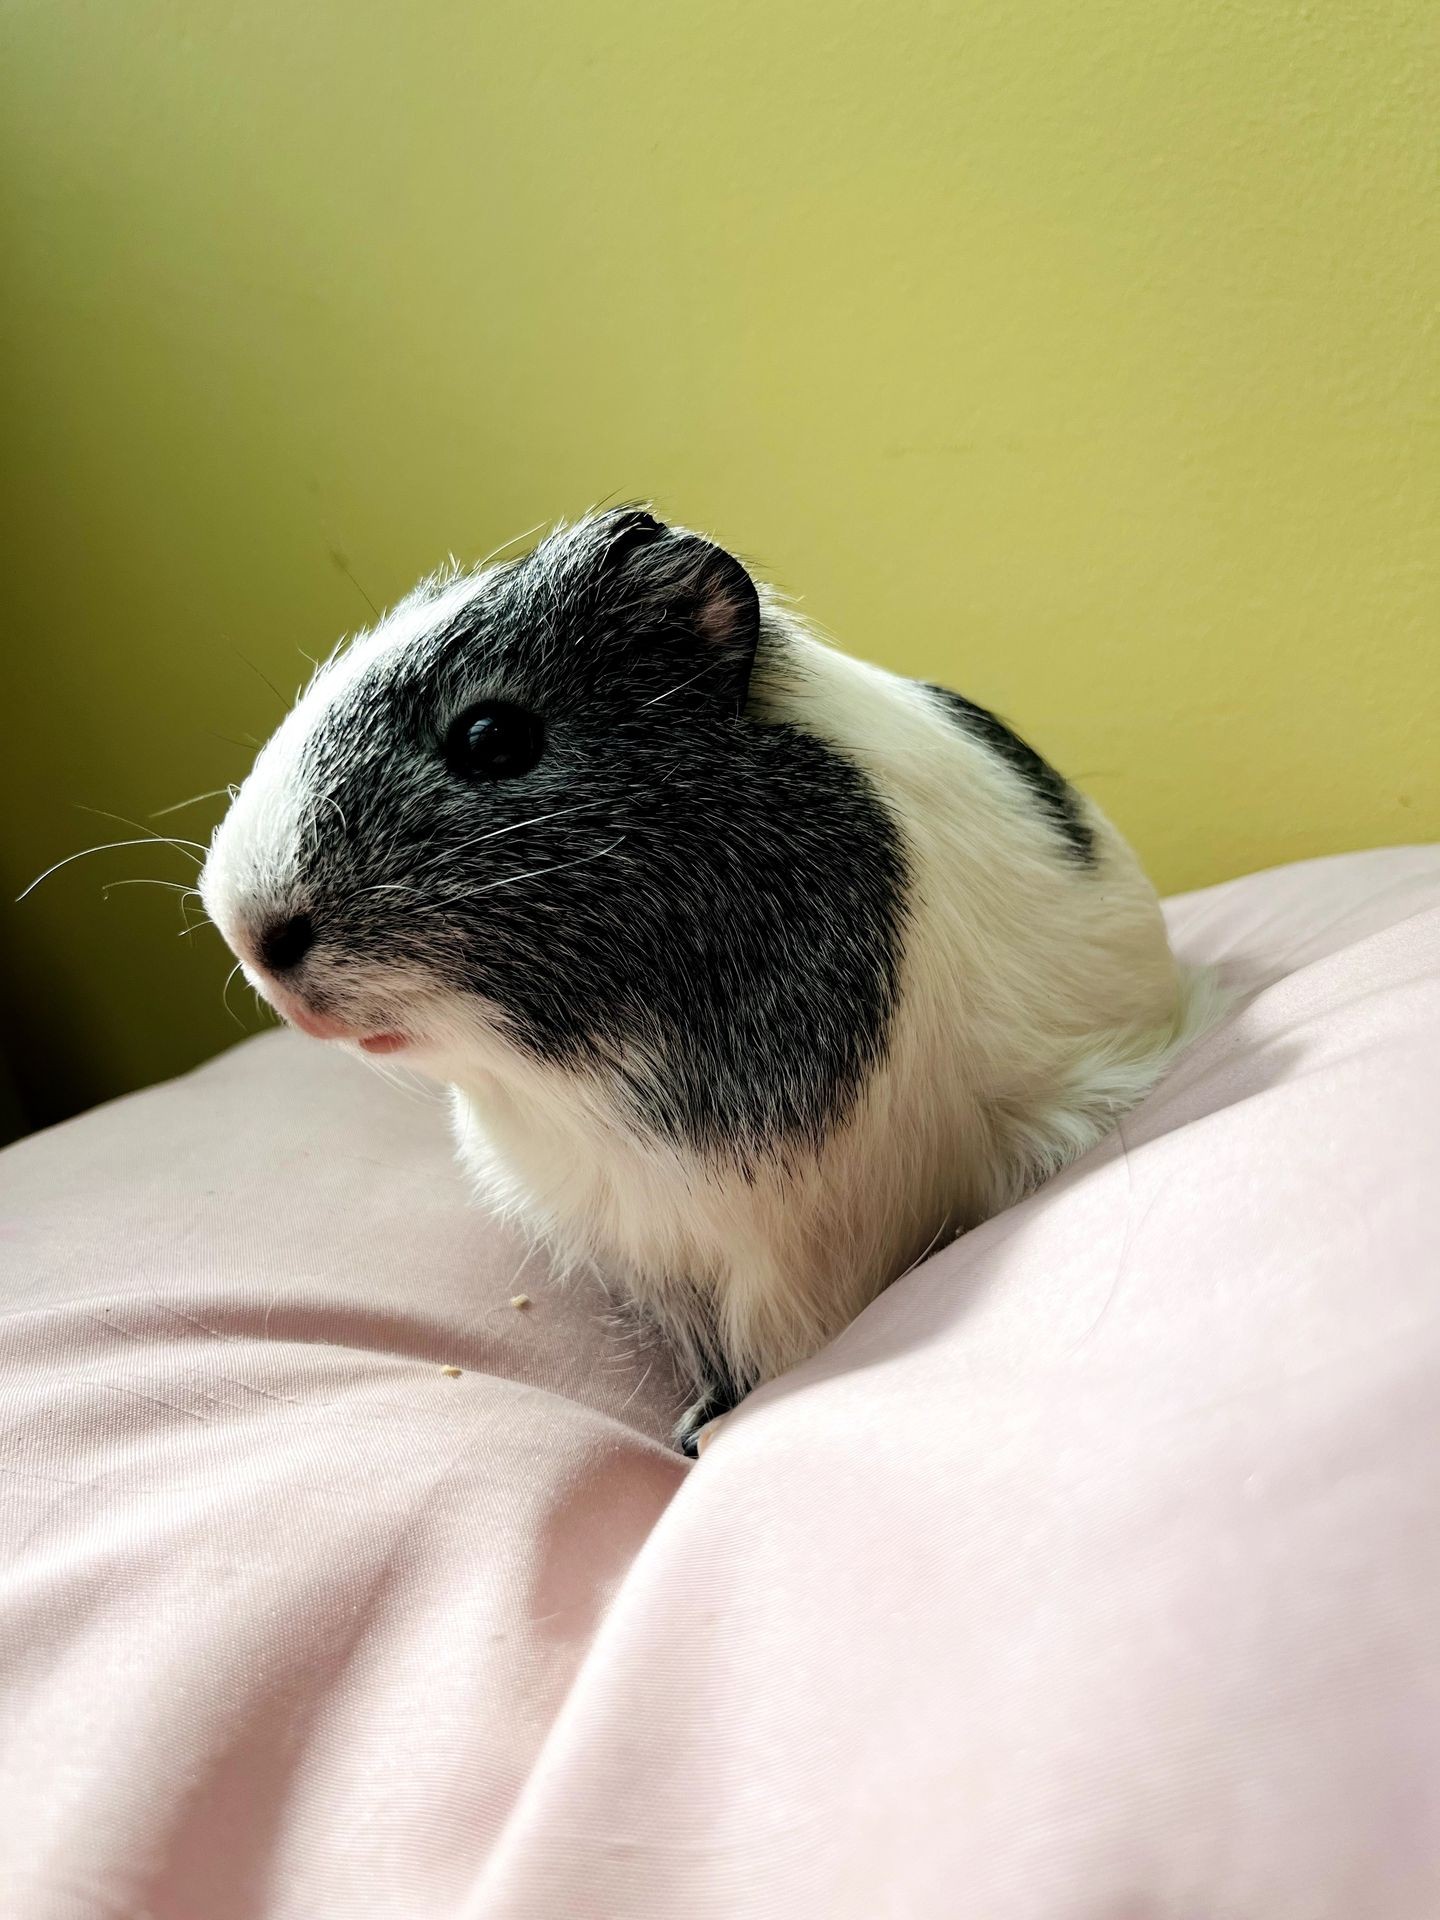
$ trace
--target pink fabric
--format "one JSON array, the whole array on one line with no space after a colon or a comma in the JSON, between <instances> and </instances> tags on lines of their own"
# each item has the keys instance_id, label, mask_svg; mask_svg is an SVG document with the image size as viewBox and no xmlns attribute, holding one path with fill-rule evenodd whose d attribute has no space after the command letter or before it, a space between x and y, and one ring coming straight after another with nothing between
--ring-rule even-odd
<instances>
[{"instance_id":1,"label":"pink fabric","mask_svg":"<svg viewBox=\"0 0 1440 1920\"><path fill-rule=\"evenodd\" d=\"M1264 874L1174 903L1179 945L1227 966L1246 998L1116 1136L1048 1188L899 1283L822 1357L747 1402L691 1470L662 1445L674 1389L663 1360L605 1318L597 1288L565 1293L466 1203L436 1103L404 1095L315 1044L275 1035L0 1158L3 1372L0 1460L0 1913L7 1920L780 1920L1436 1920L1440 1900L1440 853L1401 849Z\"/></svg>"}]
</instances>

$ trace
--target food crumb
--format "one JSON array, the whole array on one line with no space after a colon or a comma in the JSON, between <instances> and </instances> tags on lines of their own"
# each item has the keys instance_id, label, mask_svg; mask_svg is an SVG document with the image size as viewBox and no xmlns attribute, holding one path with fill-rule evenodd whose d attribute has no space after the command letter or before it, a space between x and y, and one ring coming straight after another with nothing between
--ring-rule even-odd
<instances>
[{"instance_id":1,"label":"food crumb","mask_svg":"<svg viewBox=\"0 0 1440 1920\"><path fill-rule=\"evenodd\" d=\"M523 1293L512 1296L510 1303L513 1309L522 1310L528 1308L531 1304L530 1295Z\"/></svg>"},{"instance_id":2,"label":"food crumb","mask_svg":"<svg viewBox=\"0 0 1440 1920\"><path fill-rule=\"evenodd\" d=\"M453 1365L445 1365L440 1370L445 1377L456 1378L461 1377L463 1371L460 1367Z\"/></svg>"}]
</instances>

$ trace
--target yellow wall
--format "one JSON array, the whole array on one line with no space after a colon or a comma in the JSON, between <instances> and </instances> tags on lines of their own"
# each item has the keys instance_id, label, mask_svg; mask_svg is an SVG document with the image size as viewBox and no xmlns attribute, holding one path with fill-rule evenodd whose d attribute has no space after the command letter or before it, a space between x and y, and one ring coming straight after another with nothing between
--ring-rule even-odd
<instances>
[{"instance_id":1,"label":"yellow wall","mask_svg":"<svg viewBox=\"0 0 1440 1920\"><path fill-rule=\"evenodd\" d=\"M450 550L466 556L602 496L646 496L751 555L853 650L956 685L1005 712L1119 818L1167 890L1306 855L1440 833L1436 551L1435 144L1440 88L1427 0L1238 5L1212 0L894 0L685 0L129 1L7 0L0 7L0 242L4 256L3 890L110 828L76 803L136 816L241 774L249 754L221 737L267 732L302 660L366 616L341 559L379 603ZM177 941L177 896L104 879L186 874L179 854L137 849L74 864L3 918L13 1053L43 1113L174 1071L235 1036L218 1000L225 968L213 933ZM215 802L173 818L203 839Z\"/></svg>"}]
</instances>

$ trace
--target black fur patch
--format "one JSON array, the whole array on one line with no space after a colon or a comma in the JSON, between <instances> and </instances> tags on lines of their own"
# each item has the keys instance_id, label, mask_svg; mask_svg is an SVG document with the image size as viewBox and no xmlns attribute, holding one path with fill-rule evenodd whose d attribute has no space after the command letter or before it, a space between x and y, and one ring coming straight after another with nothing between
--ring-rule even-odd
<instances>
[{"instance_id":1,"label":"black fur patch","mask_svg":"<svg viewBox=\"0 0 1440 1920\"><path fill-rule=\"evenodd\" d=\"M527 558L480 575L462 611L426 638L381 655L329 711L309 743L305 785L315 794L305 892L326 970L391 960L489 1002L516 1043L545 1060L606 1074L638 1126L736 1164L820 1138L847 1115L885 1050L897 996L906 889L904 852L893 820L860 768L801 730L747 718L742 703L759 628L753 586L731 558L697 540L698 557L649 536L619 562L583 528L552 537ZM477 785L452 776L441 752L447 725L464 706L493 698L520 704L543 718L547 751L524 777Z\"/></svg>"},{"instance_id":2,"label":"black fur patch","mask_svg":"<svg viewBox=\"0 0 1440 1920\"><path fill-rule=\"evenodd\" d=\"M1030 790L1039 807L1065 843L1070 857L1082 865L1092 866L1097 862L1093 835L1075 791L1057 771L992 712L947 689L926 682L966 731L1006 762Z\"/></svg>"}]
</instances>

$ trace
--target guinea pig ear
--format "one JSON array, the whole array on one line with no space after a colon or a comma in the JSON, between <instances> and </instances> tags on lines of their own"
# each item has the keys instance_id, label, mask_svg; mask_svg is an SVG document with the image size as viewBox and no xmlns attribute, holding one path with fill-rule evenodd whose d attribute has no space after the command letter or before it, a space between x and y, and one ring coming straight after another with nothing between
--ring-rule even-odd
<instances>
[{"instance_id":1,"label":"guinea pig ear","mask_svg":"<svg viewBox=\"0 0 1440 1920\"><path fill-rule=\"evenodd\" d=\"M626 506L612 509L596 516L584 525L582 531L587 537L585 543L587 550L593 553L597 578L608 576L638 547L665 537L671 530L645 507Z\"/></svg>"},{"instance_id":2,"label":"guinea pig ear","mask_svg":"<svg viewBox=\"0 0 1440 1920\"><path fill-rule=\"evenodd\" d=\"M711 656L694 680L716 691L724 704L737 714L743 708L759 636L760 608L756 586L743 565L726 551L698 535L667 526L643 509L626 508L601 516L594 525L598 538L595 549L597 596L638 631L687 638Z\"/></svg>"}]
</instances>

